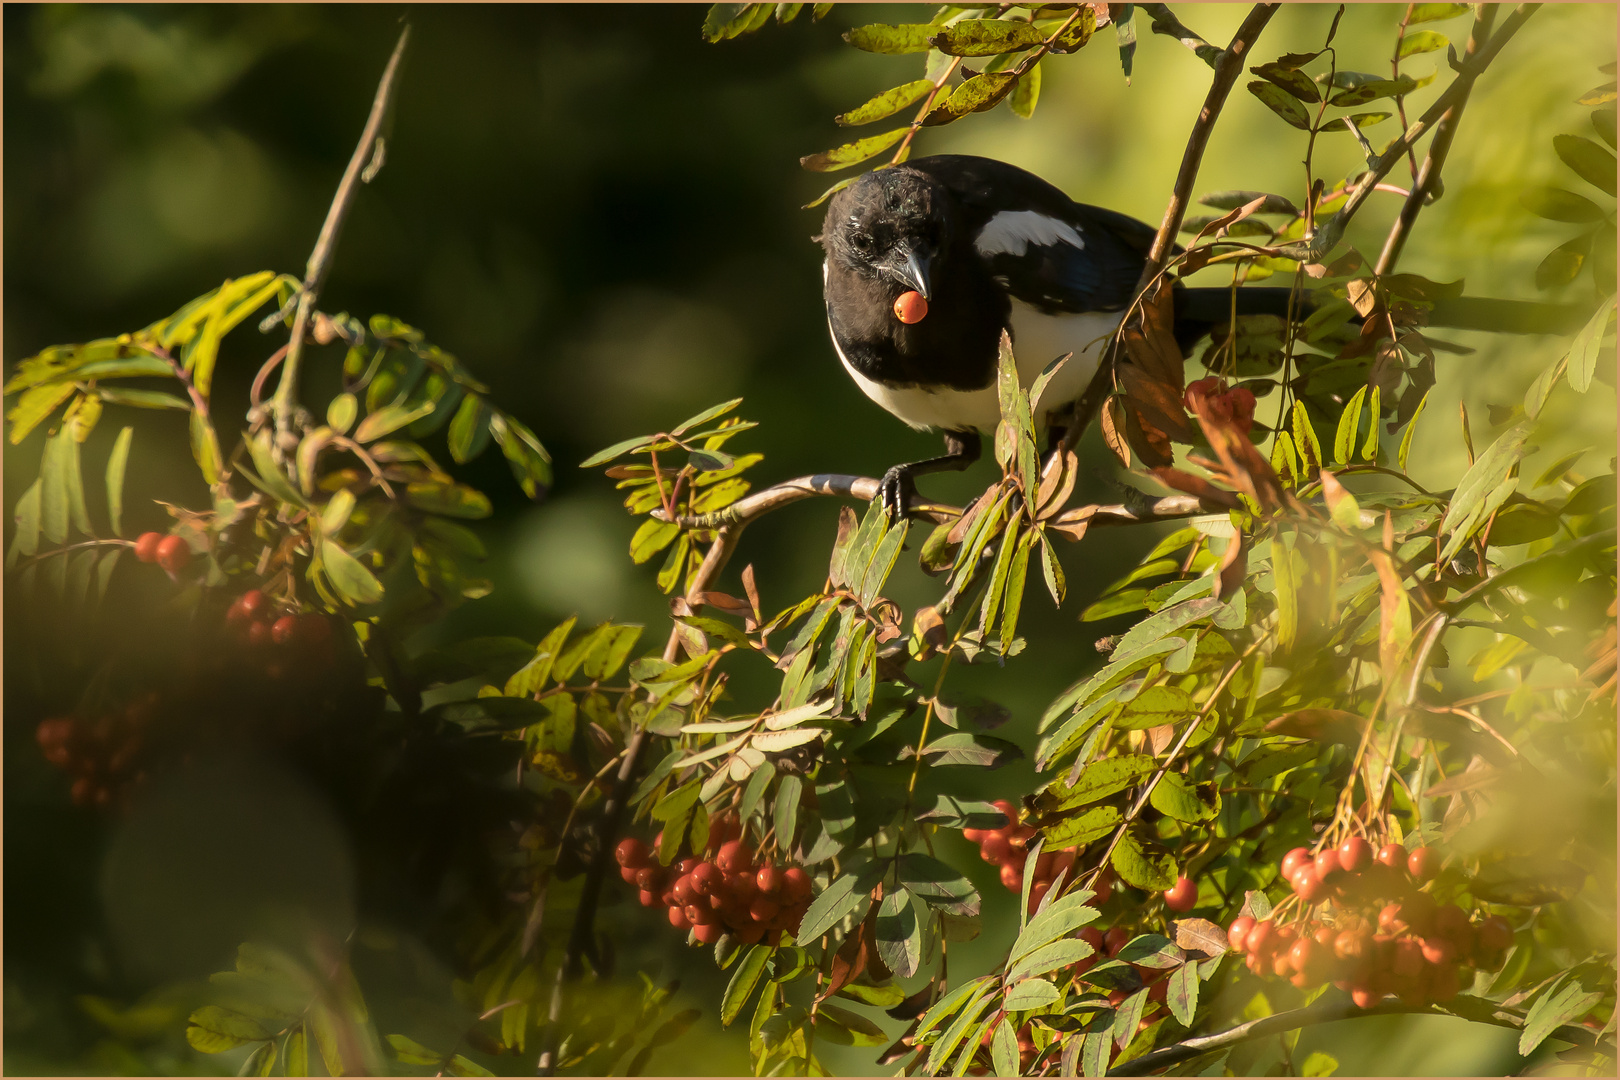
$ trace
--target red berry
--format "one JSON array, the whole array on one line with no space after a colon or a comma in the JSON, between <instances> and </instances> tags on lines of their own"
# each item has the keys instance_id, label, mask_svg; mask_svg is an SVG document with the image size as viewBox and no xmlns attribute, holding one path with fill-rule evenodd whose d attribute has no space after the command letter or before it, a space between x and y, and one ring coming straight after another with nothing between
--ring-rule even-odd
<instances>
[{"instance_id":1,"label":"red berry","mask_svg":"<svg viewBox=\"0 0 1620 1080\"><path fill-rule=\"evenodd\" d=\"M783 887L783 873L774 866L766 865L756 873L755 882L758 892L767 895L775 895Z\"/></svg>"},{"instance_id":2,"label":"red berry","mask_svg":"<svg viewBox=\"0 0 1620 1080\"><path fill-rule=\"evenodd\" d=\"M715 862L719 869L729 874L751 868L752 853L742 840L730 840L720 846Z\"/></svg>"},{"instance_id":3,"label":"red berry","mask_svg":"<svg viewBox=\"0 0 1620 1080\"><path fill-rule=\"evenodd\" d=\"M1311 903L1318 899L1326 890L1320 875L1313 864L1302 864L1290 881L1294 891L1304 902Z\"/></svg>"},{"instance_id":4,"label":"red berry","mask_svg":"<svg viewBox=\"0 0 1620 1080\"><path fill-rule=\"evenodd\" d=\"M786 903L796 906L809 899L813 891L813 883L805 870L797 866L786 868L783 874L782 895Z\"/></svg>"},{"instance_id":5,"label":"red berry","mask_svg":"<svg viewBox=\"0 0 1620 1080\"><path fill-rule=\"evenodd\" d=\"M1191 879L1184 877L1179 877L1172 888L1164 892L1164 900L1167 907L1172 911L1180 913L1188 911L1197 905L1198 887Z\"/></svg>"},{"instance_id":6,"label":"red berry","mask_svg":"<svg viewBox=\"0 0 1620 1080\"><path fill-rule=\"evenodd\" d=\"M652 907L658 905L659 898L655 893L645 890L639 891L639 902L645 907Z\"/></svg>"},{"instance_id":7,"label":"red berry","mask_svg":"<svg viewBox=\"0 0 1620 1080\"><path fill-rule=\"evenodd\" d=\"M723 888L723 876L719 870L713 863L701 862L691 869L690 874L691 881L698 891L711 895Z\"/></svg>"},{"instance_id":8,"label":"red berry","mask_svg":"<svg viewBox=\"0 0 1620 1080\"><path fill-rule=\"evenodd\" d=\"M1284 880L1291 880L1298 867L1304 863L1311 860L1311 856L1306 848L1298 847L1286 853L1280 864L1280 873Z\"/></svg>"},{"instance_id":9,"label":"red berry","mask_svg":"<svg viewBox=\"0 0 1620 1080\"><path fill-rule=\"evenodd\" d=\"M1487 952L1504 951L1513 945L1514 941L1513 929L1507 920L1499 916L1489 916L1477 927L1477 939L1480 947Z\"/></svg>"},{"instance_id":10,"label":"red berry","mask_svg":"<svg viewBox=\"0 0 1620 1080\"><path fill-rule=\"evenodd\" d=\"M286 645L293 641L297 634L298 618L292 615L285 615L275 621L271 628L271 636L276 645Z\"/></svg>"},{"instance_id":11,"label":"red berry","mask_svg":"<svg viewBox=\"0 0 1620 1080\"><path fill-rule=\"evenodd\" d=\"M1011 845L1007 837L1002 833L998 831L989 834L981 841L980 846L981 857L987 862L997 863L1004 861L1011 852Z\"/></svg>"},{"instance_id":12,"label":"red berry","mask_svg":"<svg viewBox=\"0 0 1620 1080\"><path fill-rule=\"evenodd\" d=\"M1436 936L1424 938L1421 945L1424 960L1431 965L1437 965L1448 964L1457 957L1457 948L1450 938Z\"/></svg>"},{"instance_id":13,"label":"red berry","mask_svg":"<svg viewBox=\"0 0 1620 1080\"><path fill-rule=\"evenodd\" d=\"M677 929L682 930L690 929L692 924L686 917L682 907L678 906L671 906L668 910L668 920L671 925Z\"/></svg>"},{"instance_id":14,"label":"red berry","mask_svg":"<svg viewBox=\"0 0 1620 1080\"><path fill-rule=\"evenodd\" d=\"M1403 937L1395 941L1389 968L1398 976L1407 977L1417 976L1422 971L1424 959L1422 947L1416 940Z\"/></svg>"},{"instance_id":15,"label":"red berry","mask_svg":"<svg viewBox=\"0 0 1620 1080\"><path fill-rule=\"evenodd\" d=\"M636 884L636 876L639 871L639 867L622 866L620 869L621 878L628 884Z\"/></svg>"},{"instance_id":16,"label":"red berry","mask_svg":"<svg viewBox=\"0 0 1620 1080\"><path fill-rule=\"evenodd\" d=\"M1256 924L1254 919L1249 916L1238 916L1232 923L1228 929L1228 941L1232 950L1239 953L1247 952L1248 940L1250 933Z\"/></svg>"},{"instance_id":17,"label":"red berry","mask_svg":"<svg viewBox=\"0 0 1620 1080\"><path fill-rule=\"evenodd\" d=\"M706 945L715 944L724 934L724 928L715 922L707 924L698 924L693 928L692 933L699 942Z\"/></svg>"},{"instance_id":18,"label":"red berry","mask_svg":"<svg viewBox=\"0 0 1620 1080\"><path fill-rule=\"evenodd\" d=\"M1370 988L1362 987L1354 987L1351 992L1352 1000L1356 1007L1363 1009L1369 1009L1375 1006L1381 1000L1382 996Z\"/></svg>"},{"instance_id":19,"label":"red berry","mask_svg":"<svg viewBox=\"0 0 1620 1080\"><path fill-rule=\"evenodd\" d=\"M1247 935L1246 945L1250 954L1257 957L1263 957L1273 949L1280 940L1274 922L1268 919L1253 924Z\"/></svg>"},{"instance_id":20,"label":"red berry","mask_svg":"<svg viewBox=\"0 0 1620 1080\"><path fill-rule=\"evenodd\" d=\"M1235 426L1239 427L1245 435L1252 429L1256 403L1256 398L1252 391L1240 386L1228 390L1224 396L1225 404Z\"/></svg>"},{"instance_id":21,"label":"red berry","mask_svg":"<svg viewBox=\"0 0 1620 1080\"><path fill-rule=\"evenodd\" d=\"M272 632L270 623L263 619L253 621L248 625L245 635L245 641L251 648L261 648L269 644L272 639Z\"/></svg>"},{"instance_id":22,"label":"red berry","mask_svg":"<svg viewBox=\"0 0 1620 1080\"><path fill-rule=\"evenodd\" d=\"M641 889L655 892L659 891L664 879L664 870L662 866L654 864L639 868L636 877L636 882Z\"/></svg>"},{"instance_id":23,"label":"red berry","mask_svg":"<svg viewBox=\"0 0 1620 1080\"><path fill-rule=\"evenodd\" d=\"M156 561L160 567L172 575L177 574L189 563L191 556L191 549L184 539L178 536L171 535L162 539L156 547Z\"/></svg>"},{"instance_id":24,"label":"red berry","mask_svg":"<svg viewBox=\"0 0 1620 1080\"><path fill-rule=\"evenodd\" d=\"M1353 963L1363 960L1367 955L1371 942L1370 938L1364 931L1346 930L1336 936L1333 943L1333 952L1336 957Z\"/></svg>"},{"instance_id":25,"label":"red berry","mask_svg":"<svg viewBox=\"0 0 1620 1080\"><path fill-rule=\"evenodd\" d=\"M153 563L157 561L159 547L165 538L163 534L154 531L141 534L134 543L135 555L140 562L147 563Z\"/></svg>"},{"instance_id":26,"label":"red berry","mask_svg":"<svg viewBox=\"0 0 1620 1080\"><path fill-rule=\"evenodd\" d=\"M627 837L618 844L615 850L615 856L621 867L634 867L638 868L646 865L650 854L646 845L638 839L633 837Z\"/></svg>"},{"instance_id":27,"label":"red berry","mask_svg":"<svg viewBox=\"0 0 1620 1080\"><path fill-rule=\"evenodd\" d=\"M718 922L718 916L711 908L694 904L687 904L682 909L688 921L695 925L712 924Z\"/></svg>"},{"instance_id":28,"label":"red berry","mask_svg":"<svg viewBox=\"0 0 1620 1080\"><path fill-rule=\"evenodd\" d=\"M1435 1002L1446 1002L1457 996L1461 989L1461 979L1457 966L1447 963L1432 969L1427 977L1426 997Z\"/></svg>"},{"instance_id":29,"label":"red berry","mask_svg":"<svg viewBox=\"0 0 1620 1080\"><path fill-rule=\"evenodd\" d=\"M1441 857L1435 849L1425 846L1413 850L1407 858L1407 868L1412 877L1419 881L1427 881L1435 877L1439 872Z\"/></svg>"},{"instance_id":30,"label":"red berry","mask_svg":"<svg viewBox=\"0 0 1620 1080\"><path fill-rule=\"evenodd\" d=\"M326 616L316 613L307 613L298 617L296 637L303 645L317 648L326 644L331 640L333 632L331 623Z\"/></svg>"},{"instance_id":31,"label":"red berry","mask_svg":"<svg viewBox=\"0 0 1620 1080\"><path fill-rule=\"evenodd\" d=\"M1213 395L1221 393L1223 386L1222 380L1216 377L1206 377L1189 383L1184 392L1184 403L1189 410L1196 411L1196 402L1202 399L1206 399Z\"/></svg>"},{"instance_id":32,"label":"red berry","mask_svg":"<svg viewBox=\"0 0 1620 1080\"><path fill-rule=\"evenodd\" d=\"M674 884L671 891L675 901L683 907L692 904L699 892L695 885L691 876L687 875L679 878Z\"/></svg>"},{"instance_id":33,"label":"red berry","mask_svg":"<svg viewBox=\"0 0 1620 1080\"><path fill-rule=\"evenodd\" d=\"M747 909L749 917L756 923L764 924L772 921L780 914L780 906L774 901L762 896L754 899Z\"/></svg>"},{"instance_id":34,"label":"red berry","mask_svg":"<svg viewBox=\"0 0 1620 1080\"><path fill-rule=\"evenodd\" d=\"M1115 957L1132 938L1130 931L1124 927L1116 926L1109 929L1104 935L1103 943L1107 955L1111 958Z\"/></svg>"},{"instance_id":35,"label":"red berry","mask_svg":"<svg viewBox=\"0 0 1620 1080\"><path fill-rule=\"evenodd\" d=\"M1313 865L1319 877L1325 880L1343 870L1337 850L1329 848L1322 851L1316 856Z\"/></svg>"},{"instance_id":36,"label":"red berry","mask_svg":"<svg viewBox=\"0 0 1620 1080\"><path fill-rule=\"evenodd\" d=\"M741 928L735 933L738 940L746 944L757 944L763 939L767 931L766 927L758 925L749 925Z\"/></svg>"},{"instance_id":37,"label":"red berry","mask_svg":"<svg viewBox=\"0 0 1620 1080\"><path fill-rule=\"evenodd\" d=\"M1467 914L1455 904L1446 904L1436 907L1431 920L1432 930L1434 934L1456 940L1472 933Z\"/></svg>"},{"instance_id":38,"label":"red berry","mask_svg":"<svg viewBox=\"0 0 1620 1080\"><path fill-rule=\"evenodd\" d=\"M1364 838L1352 836L1343 841L1338 849L1339 859L1343 869L1351 873L1358 873L1372 862L1373 854L1370 846Z\"/></svg>"},{"instance_id":39,"label":"red berry","mask_svg":"<svg viewBox=\"0 0 1620 1080\"><path fill-rule=\"evenodd\" d=\"M1022 869L1017 862L1010 859L1002 864L999 876L1001 883L1008 889L1016 892L1021 891L1023 875Z\"/></svg>"},{"instance_id":40,"label":"red berry","mask_svg":"<svg viewBox=\"0 0 1620 1080\"><path fill-rule=\"evenodd\" d=\"M913 290L901 294L895 301L893 307L896 318L901 322L908 325L920 322L928 314L928 300L920 293Z\"/></svg>"},{"instance_id":41,"label":"red berry","mask_svg":"<svg viewBox=\"0 0 1620 1080\"><path fill-rule=\"evenodd\" d=\"M1379 849L1376 858L1379 863L1395 870L1405 870L1408 861L1406 849L1399 844L1389 843Z\"/></svg>"},{"instance_id":42,"label":"red berry","mask_svg":"<svg viewBox=\"0 0 1620 1080\"><path fill-rule=\"evenodd\" d=\"M227 622L241 622L253 619L262 611L269 601L261 590L251 589L239 596L227 612L226 618Z\"/></svg>"},{"instance_id":43,"label":"red berry","mask_svg":"<svg viewBox=\"0 0 1620 1080\"><path fill-rule=\"evenodd\" d=\"M746 903L754 897L757 891L756 877L753 872L744 871L726 876L725 889L739 901Z\"/></svg>"}]
</instances>

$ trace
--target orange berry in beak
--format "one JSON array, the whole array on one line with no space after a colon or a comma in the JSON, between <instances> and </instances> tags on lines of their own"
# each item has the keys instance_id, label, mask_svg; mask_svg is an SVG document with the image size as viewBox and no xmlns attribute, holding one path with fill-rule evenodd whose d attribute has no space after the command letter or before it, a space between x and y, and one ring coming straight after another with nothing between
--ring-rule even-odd
<instances>
[{"instance_id":1,"label":"orange berry in beak","mask_svg":"<svg viewBox=\"0 0 1620 1080\"><path fill-rule=\"evenodd\" d=\"M909 291L900 295L894 303L894 312L899 321L906 324L914 324L921 321L928 313L928 302L922 294L916 291Z\"/></svg>"}]
</instances>

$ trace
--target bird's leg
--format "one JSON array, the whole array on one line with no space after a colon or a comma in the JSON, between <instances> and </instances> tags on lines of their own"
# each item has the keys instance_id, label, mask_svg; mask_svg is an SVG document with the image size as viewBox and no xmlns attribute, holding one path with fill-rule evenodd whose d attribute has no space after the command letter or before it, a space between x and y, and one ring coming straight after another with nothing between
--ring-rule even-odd
<instances>
[{"instance_id":1,"label":"bird's leg","mask_svg":"<svg viewBox=\"0 0 1620 1080\"><path fill-rule=\"evenodd\" d=\"M962 471L978 460L981 454L981 437L976 431L946 431L944 435L947 453L942 456L892 467L881 477L878 496L892 521L899 521L904 515L910 496L915 493L914 477L919 474L943 471Z\"/></svg>"}]
</instances>

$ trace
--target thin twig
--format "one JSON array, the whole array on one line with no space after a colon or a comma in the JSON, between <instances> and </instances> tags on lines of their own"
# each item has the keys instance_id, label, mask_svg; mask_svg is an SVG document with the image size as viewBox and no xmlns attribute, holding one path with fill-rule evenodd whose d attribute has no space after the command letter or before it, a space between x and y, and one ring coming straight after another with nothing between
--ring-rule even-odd
<instances>
[{"instance_id":1,"label":"thin twig","mask_svg":"<svg viewBox=\"0 0 1620 1080\"><path fill-rule=\"evenodd\" d=\"M300 361L310 317L333 262L335 248L362 176L375 154L378 141L392 108L398 85L397 77L410 34L408 23L403 30L379 82L372 107L359 141L342 178L308 262L281 377L272 405L276 426L276 452L283 455L297 444L292 430L292 415L295 404Z\"/></svg>"},{"instance_id":2,"label":"thin twig","mask_svg":"<svg viewBox=\"0 0 1620 1080\"><path fill-rule=\"evenodd\" d=\"M1179 21L1166 4L1138 4L1142 11L1150 17L1152 32L1176 39L1212 68L1216 66L1222 52Z\"/></svg>"},{"instance_id":3,"label":"thin twig","mask_svg":"<svg viewBox=\"0 0 1620 1080\"><path fill-rule=\"evenodd\" d=\"M1307 262L1318 262L1338 243L1349 223L1378 182L1382 180L1413 144L1438 123L1447 112L1467 95L1473 83L1538 8L1540 4L1526 4L1516 9L1503 26L1480 50L1478 54L1459 67L1457 77L1423 115L1375 161L1352 190L1343 207L1319 229L1313 238L1278 248L1275 255Z\"/></svg>"},{"instance_id":4,"label":"thin twig","mask_svg":"<svg viewBox=\"0 0 1620 1080\"><path fill-rule=\"evenodd\" d=\"M1215 63L1212 84L1188 140L1169 203L1136 286L1135 297L1124 318L1129 319L1140 304L1144 291L1160 274L1172 250L1192 194L1192 189L1213 127L1257 37L1280 5L1275 3L1255 5ZM1113 373L1123 335L1116 331L1090 384L1076 404L1060 450L1072 449L1095 415L1113 385Z\"/></svg>"},{"instance_id":5,"label":"thin twig","mask_svg":"<svg viewBox=\"0 0 1620 1080\"><path fill-rule=\"evenodd\" d=\"M1129 1076L1146 1075L1174 1064L1241 1043L1309 1026L1368 1016L1399 1014L1419 1014L1450 1016L1511 1029L1523 1029L1524 1018L1480 999L1458 997L1455 1002L1465 1003L1466 1012L1426 1005L1413 1005L1395 1000L1387 1000L1367 1009L1361 1009L1346 1001L1323 1003L1275 1014L1245 1023L1219 1033L1197 1037L1147 1053L1109 1071L1107 1076ZM1549 1037L1587 1047L1595 1046L1597 1039L1593 1031L1574 1025L1564 1025L1553 1030ZM1476 1001L1478 1007L1467 1007Z\"/></svg>"},{"instance_id":6,"label":"thin twig","mask_svg":"<svg viewBox=\"0 0 1620 1080\"><path fill-rule=\"evenodd\" d=\"M1440 190L1440 174L1450 150L1461 114L1467 103L1472 81L1462 89L1457 102L1443 114L1439 122L1422 166L1416 169L1413 185L1387 238L1374 272L1380 276L1391 272L1421 209L1438 197ZM1478 7L1465 50L1465 57L1470 60L1476 56L1488 37L1497 12L1495 6L1487 4Z\"/></svg>"}]
</instances>

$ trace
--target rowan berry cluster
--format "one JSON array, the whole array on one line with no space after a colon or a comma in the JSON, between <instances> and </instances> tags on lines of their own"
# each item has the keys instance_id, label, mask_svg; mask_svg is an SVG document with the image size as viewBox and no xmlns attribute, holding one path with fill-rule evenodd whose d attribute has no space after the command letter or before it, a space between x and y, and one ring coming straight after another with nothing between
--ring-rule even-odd
<instances>
[{"instance_id":1,"label":"rowan berry cluster","mask_svg":"<svg viewBox=\"0 0 1620 1080\"><path fill-rule=\"evenodd\" d=\"M1329 982L1350 993L1356 1005L1366 1009L1392 993L1412 1004L1450 1001L1472 980L1472 968L1499 969L1514 938L1511 925L1498 915L1476 922L1458 905L1439 902L1421 887L1438 876L1440 853L1426 846L1408 851L1400 844L1388 843L1375 853L1366 839L1351 836L1337 848L1326 848L1314 857L1303 847L1286 853L1280 869L1303 906L1301 918L1285 925L1241 915L1229 925L1228 942L1254 973L1285 978L1302 990Z\"/></svg>"},{"instance_id":2,"label":"rowan berry cluster","mask_svg":"<svg viewBox=\"0 0 1620 1080\"><path fill-rule=\"evenodd\" d=\"M645 907L666 906L670 925L688 932L695 943L714 944L728 931L745 944L780 944L797 931L811 899L813 884L802 866L780 867L768 861L756 863L755 854L734 816L715 820L704 857L687 856L666 867L658 862L654 853L662 837L655 839L653 849L635 837L622 840L615 851L622 879L638 887L640 903Z\"/></svg>"},{"instance_id":3,"label":"rowan berry cluster","mask_svg":"<svg viewBox=\"0 0 1620 1080\"><path fill-rule=\"evenodd\" d=\"M276 679L288 672L287 661L327 662L332 658L333 629L329 618L318 613L288 613L276 607L265 593L258 589L250 589L237 598L226 612L225 619L227 630L242 647L264 660L265 673Z\"/></svg>"},{"instance_id":4,"label":"rowan berry cluster","mask_svg":"<svg viewBox=\"0 0 1620 1080\"><path fill-rule=\"evenodd\" d=\"M106 808L119 798L129 784L143 781L147 772L143 754L147 746L149 731L160 697L154 692L141 696L120 709L110 710L92 718L67 716L45 719L36 728L36 738L46 760L74 777L70 794L76 805Z\"/></svg>"},{"instance_id":5,"label":"rowan berry cluster","mask_svg":"<svg viewBox=\"0 0 1620 1080\"><path fill-rule=\"evenodd\" d=\"M1000 881L1009 891L1021 892L1028 855L1028 844L1038 834L1035 828L1017 822L1017 810L1008 800L997 800L993 804L1005 817L1005 824L995 829L964 829L963 834L966 839L979 845L982 860L1000 867ZM1073 880L1078 848L1073 847L1054 851L1041 851L1033 867L1029 904L1031 914L1036 910L1060 874L1065 873L1066 880ZM1099 903L1112 894L1112 874L1105 870L1091 886Z\"/></svg>"},{"instance_id":6,"label":"rowan berry cluster","mask_svg":"<svg viewBox=\"0 0 1620 1080\"><path fill-rule=\"evenodd\" d=\"M191 557L190 547L182 537L175 535L166 535L156 532L147 532L140 535L134 543L134 551L138 560L145 563L156 563L174 579L189 562Z\"/></svg>"}]
</instances>

